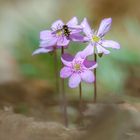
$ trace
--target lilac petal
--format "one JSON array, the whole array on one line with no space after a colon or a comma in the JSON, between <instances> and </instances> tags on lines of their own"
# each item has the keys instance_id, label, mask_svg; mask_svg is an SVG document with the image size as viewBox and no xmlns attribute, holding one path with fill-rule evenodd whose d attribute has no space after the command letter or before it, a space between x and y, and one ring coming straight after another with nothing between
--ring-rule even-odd
<instances>
[{"instance_id":1,"label":"lilac petal","mask_svg":"<svg viewBox=\"0 0 140 140\"><path fill-rule=\"evenodd\" d=\"M81 80L81 78L79 74L75 73L76 74L72 74L69 80L69 87L71 88L75 88L80 84Z\"/></svg>"},{"instance_id":2,"label":"lilac petal","mask_svg":"<svg viewBox=\"0 0 140 140\"><path fill-rule=\"evenodd\" d=\"M82 52L83 57L86 57L93 54L94 52L94 48L93 44L89 43L89 44Z\"/></svg>"},{"instance_id":3,"label":"lilac petal","mask_svg":"<svg viewBox=\"0 0 140 140\"><path fill-rule=\"evenodd\" d=\"M89 70L82 72L81 75L81 79L86 82L89 83L91 83L95 81L95 78L93 72Z\"/></svg>"},{"instance_id":4,"label":"lilac petal","mask_svg":"<svg viewBox=\"0 0 140 140\"><path fill-rule=\"evenodd\" d=\"M64 53L62 56L63 59L67 61L73 61L74 57L71 55L67 53Z\"/></svg>"},{"instance_id":5,"label":"lilac petal","mask_svg":"<svg viewBox=\"0 0 140 140\"><path fill-rule=\"evenodd\" d=\"M47 53L53 51L53 48L48 49L42 48L40 48L36 50L31 54L34 55L42 53Z\"/></svg>"},{"instance_id":6,"label":"lilac petal","mask_svg":"<svg viewBox=\"0 0 140 140\"><path fill-rule=\"evenodd\" d=\"M69 40L65 37L59 37L57 41L57 45L60 46L67 46L69 44L70 40Z\"/></svg>"},{"instance_id":7,"label":"lilac petal","mask_svg":"<svg viewBox=\"0 0 140 140\"><path fill-rule=\"evenodd\" d=\"M78 20L77 17L74 17L67 23L68 27L72 27L78 24Z\"/></svg>"},{"instance_id":8,"label":"lilac petal","mask_svg":"<svg viewBox=\"0 0 140 140\"><path fill-rule=\"evenodd\" d=\"M42 40L46 40L47 38L51 38L52 36L51 31L49 30L43 30L45 31L41 31L40 34L40 39Z\"/></svg>"},{"instance_id":9,"label":"lilac petal","mask_svg":"<svg viewBox=\"0 0 140 140\"><path fill-rule=\"evenodd\" d=\"M61 49L62 47L63 46L59 46L57 45L56 47L57 49Z\"/></svg>"},{"instance_id":10,"label":"lilac petal","mask_svg":"<svg viewBox=\"0 0 140 140\"><path fill-rule=\"evenodd\" d=\"M79 51L75 56L76 60L77 58L81 58L84 59L85 58L82 53L82 51Z\"/></svg>"},{"instance_id":11,"label":"lilac petal","mask_svg":"<svg viewBox=\"0 0 140 140\"><path fill-rule=\"evenodd\" d=\"M57 38L51 37L53 38L49 38L45 40L41 41L40 40L40 45L38 46L42 47L46 47L55 46L56 44Z\"/></svg>"},{"instance_id":12,"label":"lilac petal","mask_svg":"<svg viewBox=\"0 0 140 140\"><path fill-rule=\"evenodd\" d=\"M80 25L78 25L78 21L77 17L73 17L67 24L67 26L68 26L71 33L72 34L76 33L80 33L82 31L83 27Z\"/></svg>"},{"instance_id":13,"label":"lilac petal","mask_svg":"<svg viewBox=\"0 0 140 140\"><path fill-rule=\"evenodd\" d=\"M88 37L84 36L84 42L89 42L91 39Z\"/></svg>"},{"instance_id":14,"label":"lilac petal","mask_svg":"<svg viewBox=\"0 0 140 140\"><path fill-rule=\"evenodd\" d=\"M82 36L80 33L75 33L77 34L72 34L69 36L72 41L76 41L83 42L84 40L83 34Z\"/></svg>"},{"instance_id":15,"label":"lilac petal","mask_svg":"<svg viewBox=\"0 0 140 140\"><path fill-rule=\"evenodd\" d=\"M83 29L83 27L79 25L76 26L68 28L70 29L70 34L74 34L81 33Z\"/></svg>"},{"instance_id":16,"label":"lilac petal","mask_svg":"<svg viewBox=\"0 0 140 140\"><path fill-rule=\"evenodd\" d=\"M63 67L60 72L60 77L63 78L68 78L72 73L71 68L69 67Z\"/></svg>"},{"instance_id":17,"label":"lilac petal","mask_svg":"<svg viewBox=\"0 0 140 140\"><path fill-rule=\"evenodd\" d=\"M112 40L105 40L103 41L102 42L102 46L107 48L120 49L120 44Z\"/></svg>"},{"instance_id":18,"label":"lilac petal","mask_svg":"<svg viewBox=\"0 0 140 140\"><path fill-rule=\"evenodd\" d=\"M56 48L61 49L62 47L62 46L58 46L57 44ZM64 48L68 48L68 46L63 46L63 49Z\"/></svg>"},{"instance_id":19,"label":"lilac petal","mask_svg":"<svg viewBox=\"0 0 140 140\"><path fill-rule=\"evenodd\" d=\"M81 24L82 28L83 26L83 32L87 35L85 36L91 37L92 35L92 31L90 25L88 23L87 19L85 17Z\"/></svg>"},{"instance_id":20,"label":"lilac petal","mask_svg":"<svg viewBox=\"0 0 140 140\"><path fill-rule=\"evenodd\" d=\"M79 57L83 59L84 59L88 56L93 54L94 50L94 48L91 43L84 49L84 50L77 53L75 57L75 58Z\"/></svg>"},{"instance_id":21,"label":"lilac petal","mask_svg":"<svg viewBox=\"0 0 140 140\"><path fill-rule=\"evenodd\" d=\"M62 20L58 20L54 22L51 27L52 30L55 31L59 29L61 29L64 24Z\"/></svg>"},{"instance_id":22,"label":"lilac petal","mask_svg":"<svg viewBox=\"0 0 140 140\"><path fill-rule=\"evenodd\" d=\"M61 58L62 63L67 66L71 66L71 62L73 61L74 57L71 55L67 53L66 53L62 55Z\"/></svg>"},{"instance_id":23,"label":"lilac petal","mask_svg":"<svg viewBox=\"0 0 140 140\"><path fill-rule=\"evenodd\" d=\"M111 26L112 20L111 18L106 18L102 20L100 24L99 29L97 33L98 36L102 37L109 31Z\"/></svg>"},{"instance_id":24,"label":"lilac petal","mask_svg":"<svg viewBox=\"0 0 140 140\"><path fill-rule=\"evenodd\" d=\"M106 54L106 55L110 53L110 52L111 51L107 50L98 44L96 45L97 51L97 53L101 53Z\"/></svg>"},{"instance_id":25,"label":"lilac petal","mask_svg":"<svg viewBox=\"0 0 140 140\"><path fill-rule=\"evenodd\" d=\"M73 33L79 32L83 30L83 26L79 25L74 25L76 26L70 26L69 28L73 30L70 32L75 32ZM73 31L74 30L76 31Z\"/></svg>"},{"instance_id":26,"label":"lilac petal","mask_svg":"<svg viewBox=\"0 0 140 140\"><path fill-rule=\"evenodd\" d=\"M97 67L98 66L96 62L91 60L87 60L85 59L83 63L85 67L91 70Z\"/></svg>"}]
</instances>

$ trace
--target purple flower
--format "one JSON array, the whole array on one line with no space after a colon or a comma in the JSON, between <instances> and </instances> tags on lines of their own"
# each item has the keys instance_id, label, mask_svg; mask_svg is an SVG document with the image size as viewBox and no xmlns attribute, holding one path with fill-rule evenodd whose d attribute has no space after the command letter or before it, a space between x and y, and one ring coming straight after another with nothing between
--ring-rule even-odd
<instances>
[{"instance_id":1,"label":"purple flower","mask_svg":"<svg viewBox=\"0 0 140 140\"><path fill-rule=\"evenodd\" d=\"M94 62L96 61L87 60L86 57L89 53L89 51L86 47L86 49L82 51L77 53L75 57L74 57L70 55L65 53L66 54L62 55L61 59L64 65L65 66L61 69L60 73L60 77L62 78L66 78L70 77L69 80L69 86L70 88L74 88L78 86L81 81L88 82L86 83L91 83L95 81L95 78L93 73L92 70L93 69L97 67L97 63Z\"/></svg>"},{"instance_id":2,"label":"purple flower","mask_svg":"<svg viewBox=\"0 0 140 140\"><path fill-rule=\"evenodd\" d=\"M52 24L51 29L52 30L45 30L40 32L40 37L41 41L40 42L40 46L39 46L40 48L33 52L33 56L35 54L51 52L52 51L56 48L61 48L63 46L66 48L68 45L70 41L83 41L84 38L83 37L80 33L82 30L82 26L80 25L78 25L78 19L75 17L74 17L66 24L64 24L62 20L58 20Z\"/></svg>"},{"instance_id":3,"label":"purple flower","mask_svg":"<svg viewBox=\"0 0 140 140\"><path fill-rule=\"evenodd\" d=\"M109 31L111 26L112 20L111 18L106 18L101 21L99 28L97 31L92 30L88 23L86 18L85 17L81 24L83 27L83 32L84 32L86 36L84 40L87 42L89 42L89 45L86 47L90 48L90 50L91 54L95 53L102 54L108 54L111 52L106 48L120 49L120 47L119 43L116 42L112 40L105 40L104 37L108 31Z\"/></svg>"}]
</instances>

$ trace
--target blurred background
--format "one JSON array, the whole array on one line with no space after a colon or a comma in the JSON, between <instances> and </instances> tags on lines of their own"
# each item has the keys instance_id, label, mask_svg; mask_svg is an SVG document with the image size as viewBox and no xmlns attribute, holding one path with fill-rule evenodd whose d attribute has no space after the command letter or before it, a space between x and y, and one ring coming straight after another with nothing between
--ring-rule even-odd
<instances>
[{"instance_id":1,"label":"blurred background","mask_svg":"<svg viewBox=\"0 0 140 140\"><path fill-rule=\"evenodd\" d=\"M107 34L106 38L114 40L121 44L121 50L111 50L111 54L98 59L99 66L97 71L98 93L98 101L105 100L109 100L109 102L122 102L127 100L129 102L140 102L140 7L139 9L140 1L138 0L96 0L23 0L0 0L0 107L8 109L10 106L17 113L21 113L26 115L33 116L39 119L55 119L59 116L53 115L52 110L56 111L58 107L55 106L60 99L59 94L55 92L55 83L53 55L51 54L44 54L32 56L32 52L39 47L39 32L46 29L50 29L51 23L58 19L62 19L65 23L74 16L78 17L80 23L84 17L88 17L91 27L97 29L100 22L103 18L112 17L113 21L111 31ZM67 82L65 82L67 94L70 104L74 106L76 101L78 100L78 89L68 89ZM91 101L93 96L93 86L83 83L83 99L86 101ZM66 51L75 54L76 52L85 48L86 44L72 43ZM71 115L75 113L73 108L69 108ZM58 49L58 56L60 56L60 52ZM59 61L59 70L60 68L60 59ZM51 115L47 116L49 112Z\"/></svg>"}]
</instances>

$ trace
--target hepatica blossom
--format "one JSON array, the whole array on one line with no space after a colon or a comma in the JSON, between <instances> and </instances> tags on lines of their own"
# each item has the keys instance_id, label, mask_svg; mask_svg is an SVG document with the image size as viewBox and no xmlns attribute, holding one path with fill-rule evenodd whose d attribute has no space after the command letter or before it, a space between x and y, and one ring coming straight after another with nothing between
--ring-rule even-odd
<instances>
[{"instance_id":1,"label":"hepatica blossom","mask_svg":"<svg viewBox=\"0 0 140 140\"><path fill-rule=\"evenodd\" d=\"M90 43L88 44L90 45L86 46L90 48L91 55L92 53L96 53L100 55L99 56L103 54L109 54L110 52L111 51L107 50L108 48L119 49L120 49L120 47L119 43L116 42L112 40L105 40L104 37L108 31L109 31L111 26L112 20L111 18L106 18L101 21L99 28L97 31L92 30L89 24L88 23L86 18L85 17L81 24L83 27L84 28L83 31L85 34L86 35L85 40L85 41Z\"/></svg>"},{"instance_id":2,"label":"hepatica blossom","mask_svg":"<svg viewBox=\"0 0 140 140\"><path fill-rule=\"evenodd\" d=\"M104 53L106 55L110 53L109 49L107 48L120 49L120 44L112 40L108 40L104 39L104 37L110 29L111 27L112 19L110 18L106 18L101 21L99 28L97 31L92 30L86 18L83 19L82 23L78 26L78 21L76 17L73 17L69 22L65 24L62 20L58 20L53 23L50 30L45 30L40 32L40 44L38 49L33 52L33 56L35 54L43 53L54 52L54 61L56 80L56 89L58 93L61 88L61 91L63 99L63 104L64 120L66 128L68 126L67 105L64 87L64 80L65 78L69 78L69 80L68 84L70 88L75 88L79 86L79 91L80 107L82 103L82 89L81 82L92 83L94 82L93 87L94 85L94 96L93 100L94 104L96 102L97 92L96 67L97 69L97 58L96 54L97 54L101 57ZM78 52L75 56L73 56L67 53L64 53L64 48L67 48L70 42L70 41L74 41L83 43L84 42L88 42L88 46L82 51ZM61 70L60 71L60 77L62 78L61 83L61 87L60 89L59 86L58 71L57 62L58 64L56 49L58 49L61 48L61 60L63 64L63 66ZM94 54L94 61L92 60L88 60L87 57L92 54ZM82 110L81 108L81 112L82 114Z\"/></svg>"},{"instance_id":3,"label":"hepatica blossom","mask_svg":"<svg viewBox=\"0 0 140 140\"><path fill-rule=\"evenodd\" d=\"M83 41L83 37L80 33L82 30L82 26L78 25L78 19L75 17L74 17L66 24L64 24L62 20L58 20L52 24L51 29L52 30L45 30L40 32L40 41L41 39L39 49L37 49L37 50L33 52L33 56L35 54L51 52L52 51L56 48L61 48L62 46L66 48L67 47L68 47L69 42L72 41Z\"/></svg>"},{"instance_id":4,"label":"hepatica blossom","mask_svg":"<svg viewBox=\"0 0 140 140\"><path fill-rule=\"evenodd\" d=\"M60 77L63 78L68 78L69 76L69 86L70 88L74 88L78 86L82 80L83 81L89 83L91 83L95 81L95 78L93 73L92 70L97 67L97 63L94 63L96 62L90 60L90 61L86 59L87 53L89 53L87 49L84 49L86 50L80 52L75 55L75 57L72 56L68 54L63 54L61 58L62 61L64 65L65 66L61 69L60 73Z\"/></svg>"}]
</instances>

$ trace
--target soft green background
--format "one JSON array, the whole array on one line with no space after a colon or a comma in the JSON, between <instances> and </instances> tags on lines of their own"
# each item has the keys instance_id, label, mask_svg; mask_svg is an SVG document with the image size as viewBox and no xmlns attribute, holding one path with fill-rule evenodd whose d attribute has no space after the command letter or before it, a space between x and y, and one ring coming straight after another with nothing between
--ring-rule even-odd
<instances>
[{"instance_id":1,"label":"soft green background","mask_svg":"<svg viewBox=\"0 0 140 140\"><path fill-rule=\"evenodd\" d=\"M140 14L138 5L140 4L139 0L135 1L127 0L122 1L120 0L116 1L112 0L69 0L26 0L15 0L11 1L5 0L0 2L0 31L0 48L8 53L15 61L19 74L20 75L26 78L40 79L44 79L48 80L50 84L54 85L55 83L54 75L53 71L53 54L45 54L34 56L31 55L34 50L38 48L39 42L39 31L46 29L50 29L51 23L60 18L66 22L74 16L78 16L80 23L84 17L87 17L90 23L93 28L97 29L100 22L102 18L107 17L113 17L112 29L106 36L106 38L118 41L121 45L121 50L111 50L111 54L98 59L99 66L97 72L98 91L99 89L100 94L98 95L110 93L115 94L120 94L125 93L127 81L133 77L133 79L140 77L140 21ZM78 51L86 47L86 44L71 43L69 47L66 51L74 54ZM83 84L84 92L85 97L90 98L92 94L92 85ZM73 89L68 91L75 94L77 89ZM2 62L1 61L0 65L2 69L3 67ZM7 64L12 63L7 60L6 62ZM58 54L60 57L60 52L58 49ZM1 73L2 77L4 75ZM58 63L60 64L60 60Z\"/></svg>"}]
</instances>

